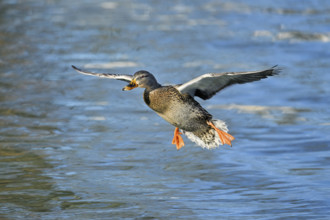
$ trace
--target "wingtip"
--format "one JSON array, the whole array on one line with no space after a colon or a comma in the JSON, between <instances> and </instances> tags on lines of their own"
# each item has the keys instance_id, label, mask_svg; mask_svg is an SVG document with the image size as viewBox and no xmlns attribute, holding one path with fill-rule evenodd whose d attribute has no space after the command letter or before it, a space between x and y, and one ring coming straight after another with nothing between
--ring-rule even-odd
<instances>
[{"instance_id":1,"label":"wingtip","mask_svg":"<svg viewBox=\"0 0 330 220\"><path fill-rule=\"evenodd\" d=\"M79 70L79 68L75 67L77 66L71 65L72 68L76 70Z\"/></svg>"},{"instance_id":2,"label":"wingtip","mask_svg":"<svg viewBox=\"0 0 330 220\"><path fill-rule=\"evenodd\" d=\"M274 75L278 75L282 70L282 68L277 65L276 65L271 68L272 70L272 74Z\"/></svg>"}]
</instances>

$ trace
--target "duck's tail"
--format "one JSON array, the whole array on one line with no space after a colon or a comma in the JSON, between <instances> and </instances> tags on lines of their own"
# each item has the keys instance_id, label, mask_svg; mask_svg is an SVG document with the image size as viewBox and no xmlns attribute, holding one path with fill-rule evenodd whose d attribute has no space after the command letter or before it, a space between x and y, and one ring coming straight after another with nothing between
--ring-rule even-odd
<instances>
[{"instance_id":1,"label":"duck's tail","mask_svg":"<svg viewBox=\"0 0 330 220\"><path fill-rule=\"evenodd\" d=\"M202 131L194 132L182 131L188 138L189 139L197 144L203 148L212 149L217 147L220 145L227 144L231 145L230 141L234 139L232 136L228 134L228 130L227 126L225 122L220 120L212 120L208 123L210 123L208 127Z\"/></svg>"}]
</instances>

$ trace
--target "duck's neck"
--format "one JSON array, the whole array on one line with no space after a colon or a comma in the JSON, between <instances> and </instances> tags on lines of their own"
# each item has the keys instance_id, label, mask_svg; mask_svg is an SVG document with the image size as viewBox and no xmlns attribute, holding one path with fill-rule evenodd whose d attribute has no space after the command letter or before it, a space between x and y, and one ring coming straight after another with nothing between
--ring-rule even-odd
<instances>
[{"instance_id":1,"label":"duck's neck","mask_svg":"<svg viewBox=\"0 0 330 220\"><path fill-rule=\"evenodd\" d=\"M161 87L161 85L160 84L156 82L156 83L153 84L149 86L144 90L147 91L149 92L153 90Z\"/></svg>"},{"instance_id":2,"label":"duck's neck","mask_svg":"<svg viewBox=\"0 0 330 220\"><path fill-rule=\"evenodd\" d=\"M156 89L161 87L161 85L157 83L158 84L155 84L152 86L145 88L143 95L144 100L147 105L149 106L150 104L150 100L149 96L150 92Z\"/></svg>"},{"instance_id":3,"label":"duck's neck","mask_svg":"<svg viewBox=\"0 0 330 220\"><path fill-rule=\"evenodd\" d=\"M150 104L150 98L149 97L150 91L149 91L146 89L145 89L143 94L143 98L145 102L149 107Z\"/></svg>"}]
</instances>

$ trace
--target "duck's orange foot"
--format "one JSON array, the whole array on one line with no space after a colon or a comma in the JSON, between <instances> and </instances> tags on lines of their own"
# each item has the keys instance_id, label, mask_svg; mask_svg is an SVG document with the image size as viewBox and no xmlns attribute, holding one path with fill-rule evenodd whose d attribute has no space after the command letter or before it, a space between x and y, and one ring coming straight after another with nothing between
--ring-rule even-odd
<instances>
[{"instance_id":1,"label":"duck's orange foot","mask_svg":"<svg viewBox=\"0 0 330 220\"><path fill-rule=\"evenodd\" d=\"M175 144L178 151L182 146L183 148L184 144L182 137L179 135L183 133L179 132L179 128L177 127L176 127L174 132L174 136L172 142L172 144Z\"/></svg>"},{"instance_id":2,"label":"duck's orange foot","mask_svg":"<svg viewBox=\"0 0 330 220\"><path fill-rule=\"evenodd\" d=\"M215 129L215 130L218 134L221 142L222 142L223 146L225 144L229 144L227 145L232 146L231 141L235 139L233 136L221 130L216 127L215 126L212 122L208 121L207 120L207 124L211 126L211 127Z\"/></svg>"}]
</instances>

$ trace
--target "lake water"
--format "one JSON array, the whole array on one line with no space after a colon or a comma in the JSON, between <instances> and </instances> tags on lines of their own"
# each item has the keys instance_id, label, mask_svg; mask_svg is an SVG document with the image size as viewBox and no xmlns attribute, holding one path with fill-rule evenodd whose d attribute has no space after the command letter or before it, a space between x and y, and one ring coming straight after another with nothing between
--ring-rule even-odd
<instances>
[{"instance_id":1,"label":"lake water","mask_svg":"<svg viewBox=\"0 0 330 220\"><path fill-rule=\"evenodd\" d=\"M103 0L69 1L60 0L36 1L2 0L0 7L0 219L328 219L330 213L330 1L242 1L217 0L195 1L107 1ZM204 150L185 138L185 146L179 151L171 144L174 128L149 109L142 100L142 89L125 92L120 90L126 83L77 74L71 67L71 64L96 71L131 74L140 69L145 69L153 73L162 84L181 83L206 72L245 71L266 69L277 64L283 69L282 74L257 82L229 87L208 101L198 100L216 118L226 121L234 138L233 147L223 146L214 150Z\"/></svg>"}]
</instances>

